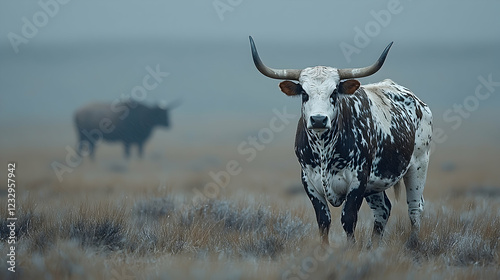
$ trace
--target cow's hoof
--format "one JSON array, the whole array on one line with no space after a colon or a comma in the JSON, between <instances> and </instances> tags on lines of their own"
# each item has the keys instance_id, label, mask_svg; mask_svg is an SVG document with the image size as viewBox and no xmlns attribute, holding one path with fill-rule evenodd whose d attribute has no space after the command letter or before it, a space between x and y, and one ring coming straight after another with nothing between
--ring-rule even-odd
<instances>
[{"instance_id":1,"label":"cow's hoof","mask_svg":"<svg viewBox=\"0 0 500 280\"><path fill-rule=\"evenodd\" d=\"M418 238L415 236L413 235L412 234L406 243L405 246L407 249L414 250L416 250L418 248L419 244Z\"/></svg>"}]
</instances>

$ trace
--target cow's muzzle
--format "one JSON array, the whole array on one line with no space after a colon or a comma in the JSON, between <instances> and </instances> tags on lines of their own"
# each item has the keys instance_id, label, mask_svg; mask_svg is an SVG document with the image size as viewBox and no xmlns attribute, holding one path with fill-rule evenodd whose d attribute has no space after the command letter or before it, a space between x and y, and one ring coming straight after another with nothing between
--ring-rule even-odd
<instances>
[{"instance_id":1,"label":"cow's muzzle","mask_svg":"<svg viewBox=\"0 0 500 280\"><path fill-rule=\"evenodd\" d=\"M328 117L323 115L314 115L310 117L310 125L309 129L321 130L330 128L329 127L329 124Z\"/></svg>"}]
</instances>

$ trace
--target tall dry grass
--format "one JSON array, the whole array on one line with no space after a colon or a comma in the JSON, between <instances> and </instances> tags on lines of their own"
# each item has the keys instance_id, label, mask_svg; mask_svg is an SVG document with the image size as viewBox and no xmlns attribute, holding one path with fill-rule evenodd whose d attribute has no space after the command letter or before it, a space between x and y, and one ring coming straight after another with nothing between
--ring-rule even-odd
<instances>
[{"instance_id":1,"label":"tall dry grass","mask_svg":"<svg viewBox=\"0 0 500 280\"><path fill-rule=\"evenodd\" d=\"M459 193L438 201L432 200L427 201L418 248L411 250L404 247L410 230L404 202L395 206L381 245L369 249L365 246L370 235L372 219L369 211L361 211L357 230L358 242L354 247L348 245L339 226L333 222L330 238L333 244L327 249L320 246L312 208L306 204L299 206L306 211L290 211L298 205L278 204L270 206L250 197L208 200L204 203L192 204L188 196L168 190L160 195L154 192L130 195L108 195L104 192L84 198L70 197L62 203L42 203L31 195L19 201L17 237L18 279L175 279L179 278L204 279L360 279L500 279L500 197L494 194L485 196L469 192ZM6 205L0 203L0 231L1 235L0 252L7 252ZM0 277L5 279L12 276L6 269L5 253L1 255ZM333 209L333 219L338 221L338 209Z\"/></svg>"}]
</instances>

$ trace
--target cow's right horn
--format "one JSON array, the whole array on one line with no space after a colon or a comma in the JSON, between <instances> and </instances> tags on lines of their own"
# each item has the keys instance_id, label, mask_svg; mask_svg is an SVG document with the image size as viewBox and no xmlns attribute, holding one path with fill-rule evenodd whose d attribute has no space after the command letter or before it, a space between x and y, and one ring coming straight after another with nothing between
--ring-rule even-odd
<instances>
[{"instance_id":1,"label":"cow's right horn","mask_svg":"<svg viewBox=\"0 0 500 280\"><path fill-rule=\"evenodd\" d=\"M256 67L262 74L268 77L276 79L289 80L299 80L300 74L302 70L298 69L275 69L268 67L264 65L259 56L252 37L249 36L252 54L253 60Z\"/></svg>"}]
</instances>

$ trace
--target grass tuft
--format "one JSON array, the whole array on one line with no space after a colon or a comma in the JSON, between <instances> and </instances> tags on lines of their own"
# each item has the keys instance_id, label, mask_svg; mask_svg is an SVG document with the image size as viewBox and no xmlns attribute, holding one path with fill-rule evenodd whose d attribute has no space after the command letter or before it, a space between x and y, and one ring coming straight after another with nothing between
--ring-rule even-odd
<instances>
[{"instance_id":1,"label":"grass tuft","mask_svg":"<svg viewBox=\"0 0 500 280\"><path fill-rule=\"evenodd\" d=\"M85 247L91 247L114 251L123 249L126 241L126 237L124 215L124 211L119 208L115 208L110 205L96 205L94 206L83 204L78 213L71 213L66 221L66 229L68 238L79 242L80 246Z\"/></svg>"},{"instance_id":2,"label":"grass tuft","mask_svg":"<svg viewBox=\"0 0 500 280\"><path fill-rule=\"evenodd\" d=\"M428 201L424 214L418 247L412 250L404 249L410 229L408 218L396 210L380 245L367 249L365 245L371 234L371 220L360 219L358 229L359 244L349 247L340 225L334 222L330 235L331 246L326 249L320 246L314 215L291 214L288 208L263 206L250 200L211 199L201 204L192 204L168 194L161 197L138 197L135 202L112 199L95 199L38 208L32 200L22 201L23 206L18 213L19 225L19 260L24 269L19 269L21 278L86 279L91 270L92 278L121 279L125 277L168 278L180 271L192 278L222 277L218 269L230 269L232 278L317 279L371 279L432 278L463 279L498 277L500 261L500 205L494 200L485 200L480 197L452 197L447 201L437 204ZM0 250L6 251L7 245L3 226ZM6 225L5 210L1 210L0 225ZM4 263L0 268L6 271ZM0 278L6 275L0 272Z\"/></svg>"},{"instance_id":3,"label":"grass tuft","mask_svg":"<svg viewBox=\"0 0 500 280\"><path fill-rule=\"evenodd\" d=\"M256 240L252 240L252 241L242 245L241 249L242 255L247 255L258 258L268 258L275 259L283 252L285 248L284 241L280 238L273 236L269 237L264 237L260 239Z\"/></svg>"}]
</instances>

